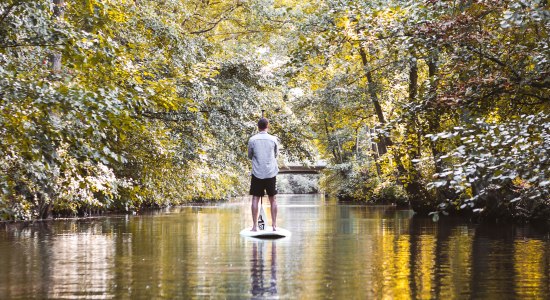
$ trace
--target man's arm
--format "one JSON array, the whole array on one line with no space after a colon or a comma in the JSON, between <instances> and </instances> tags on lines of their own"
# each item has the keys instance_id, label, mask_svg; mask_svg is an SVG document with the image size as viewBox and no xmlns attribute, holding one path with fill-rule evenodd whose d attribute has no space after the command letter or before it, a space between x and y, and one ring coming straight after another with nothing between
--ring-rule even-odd
<instances>
[{"instance_id":1,"label":"man's arm","mask_svg":"<svg viewBox=\"0 0 550 300\"><path fill-rule=\"evenodd\" d=\"M251 159L253 158L253 148L252 143L250 140L248 143L248 158Z\"/></svg>"}]
</instances>

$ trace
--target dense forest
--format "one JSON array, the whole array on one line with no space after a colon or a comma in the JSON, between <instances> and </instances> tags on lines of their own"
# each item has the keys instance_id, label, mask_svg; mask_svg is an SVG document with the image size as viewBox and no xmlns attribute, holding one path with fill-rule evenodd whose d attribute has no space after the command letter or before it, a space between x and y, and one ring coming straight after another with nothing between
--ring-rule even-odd
<instances>
[{"instance_id":1,"label":"dense forest","mask_svg":"<svg viewBox=\"0 0 550 300\"><path fill-rule=\"evenodd\" d=\"M321 180L321 189L341 200L409 204L417 212L439 219L441 214L458 214L485 219L550 222L550 71L549 6L546 0L386 0L382 1L170 0L158 1L122 0L3 0L0 4L0 219L35 219L66 215L83 215L100 211L137 211L145 207L173 205L194 200L216 200L246 193L250 165L246 157L246 142L256 129L256 122L263 112L271 121L271 132L280 138L284 159L307 163L321 157L330 163Z\"/></svg>"}]
</instances>

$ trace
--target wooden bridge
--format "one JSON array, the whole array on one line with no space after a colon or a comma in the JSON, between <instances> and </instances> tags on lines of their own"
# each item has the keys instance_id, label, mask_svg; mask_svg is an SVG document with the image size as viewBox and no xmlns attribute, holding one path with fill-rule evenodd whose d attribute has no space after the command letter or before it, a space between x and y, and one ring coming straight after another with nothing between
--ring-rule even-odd
<instances>
[{"instance_id":1,"label":"wooden bridge","mask_svg":"<svg viewBox=\"0 0 550 300\"><path fill-rule=\"evenodd\" d=\"M279 174L319 174L326 166L326 164L318 164L313 166L293 165L289 165L282 167L279 168Z\"/></svg>"}]
</instances>

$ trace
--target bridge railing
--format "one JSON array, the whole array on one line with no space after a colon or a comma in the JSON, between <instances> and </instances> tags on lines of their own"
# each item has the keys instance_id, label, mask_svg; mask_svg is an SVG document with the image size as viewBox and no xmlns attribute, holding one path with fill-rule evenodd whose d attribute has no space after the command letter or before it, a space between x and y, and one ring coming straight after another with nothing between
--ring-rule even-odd
<instances>
[{"instance_id":1,"label":"bridge railing","mask_svg":"<svg viewBox=\"0 0 550 300\"><path fill-rule=\"evenodd\" d=\"M326 167L326 163L325 165L306 166L298 165L289 165L282 167L279 168L279 174L319 174Z\"/></svg>"}]
</instances>

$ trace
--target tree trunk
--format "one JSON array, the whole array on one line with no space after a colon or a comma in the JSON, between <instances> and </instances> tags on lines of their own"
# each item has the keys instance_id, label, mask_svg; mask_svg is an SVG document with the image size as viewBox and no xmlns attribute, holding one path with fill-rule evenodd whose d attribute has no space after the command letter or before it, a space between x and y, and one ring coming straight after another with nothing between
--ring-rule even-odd
<instances>
[{"instance_id":1,"label":"tree trunk","mask_svg":"<svg viewBox=\"0 0 550 300\"><path fill-rule=\"evenodd\" d=\"M386 122L376 91L375 84L372 75L372 73L369 68L369 63L366 54L365 50L361 45L359 48L359 53L361 58L367 81L367 90L369 94L377 115L378 119L381 124L385 124ZM380 155L381 155L387 152L387 147L393 146L393 142L390 137L384 136L381 141L378 145L378 150ZM399 154L395 154L394 158L395 158L399 176L404 176L406 172L405 168L402 164L401 158Z\"/></svg>"},{"instance_id":2,"label":"tree trunk","mask_svg":"<svg viewBox=\"0 0 550 300\"><path fill-rule=\"evenodd\" d=\"M61 71L61 68L62 54L58 52L53 52L49 57L49 61L51 69L53 73L57 73ZM54 6L53 18L57 20L63 18L64 14L64 9L65 1L63 0L53 0Z\"/></svg>"},{"instance_id":3,"label":"tree trunk","mask_svg":"<svg viewBox=\"0 0 550 300\"><path fill-rule=\"evenodd\" d=\"M418 69L417 60L415 56L416 55L413 55L410 60L409 64L410 68L409 73L409 102L411 103L415 102L417 97L418 91Z\"/></svg>"},{"instance_id":4,"label":"tree trunk","mask_svg":"<svg viewBox=\"0 0 550 300\"><path fill-rule=\"evenodd\" d=\"M418 212L424 213L427 211L431 210L428 194L420 180L420 173L412 162L412 160L418 159L420 156L419 139L416 116L413 112L409 112L406 129L406 138L407 150L409 157L408 180L405 186L407 193L410 197L410 202L413 209ZM409 63L409 103L413 103L417 102L418 88L418 65L414 52Z\"/></svg>"},{"instance_id":5,"label":"tree trunk","mask_svg":"<svg viewBox=\"0 0 550 300\"><path fill-rule=\"evenodd\" d=\"M336 151L332 146L330 140L331 133L330 132L328 128L328 122L326 116L326 114L323 120L324 120L324 126L328 144L331 149L335 162L338 162L339 158Z\"/></svg>"},{"instance_id":6,"label":"tree trunk","mask_svg":"<svg viewBox=\"0 0 550 300\"><path fill-rule=\"evenodd\" d=\"M436 108L437 90L438 83L437 72L438 72L437 67L438 55L436 51L434 50L431 55L427 62L429 74L430 86L428 93L427 101L429 107L430 105L431 112L429 115L428 120L429 132L434 133L438 132L440 127L439 121L439 117L436 112ZM430 146L434 162L435 170L438 173L442 172L443 168L440 161L438 161L441 153L437 148L437 142L430 141Z\"/></svg>"},{"instance_id":7,"label":"tree trunk","mask_svg":"<svg viewBox=\"0 0 550 300\"><path fill-rule=\"evenodd\" d=\"M373 104L376 113L380 123L385 125L386 121L377 95L375 84L372 77L372 71L368 70L368 66L369 66L365 51L363 47L359 47L359 51L365 72L366 77L367 81L367 90ZM393 145L391 139L387 137L383 137L380 143L378 143L378 150L381 155L386 154L387 150L386 146L390 146Z\"/></svg>"},{"instance_id":8,"label":"tree trunk","mask_svg":"<svg viewBox=\"0 0 550 300\"><path fill-rule=\"evenodd\" d=\"M41 182L43 189L37 193L38 203L38 217L41 219L48 219L52 218L53 202L57 196L54 184L52 182L57 181L54 177L51 182ZM61 65L62 53L53 50L48 59L52 74L59 73L61 70ZM48 144L42 144L45 161L50 165L55 165L56 163L54 157L55 150L55 145L47 143ZM64 15L64 10L65 0L53 0L54 5L53 10L53 18L56 24ZM48 110L46 114L57 116L56 111ZM42 137L46 136L46 132L39 132Z\"/></svg>"},{"instance_id":9,"label":"tree trunk","mask_svg":"<svg viewBox=\"0 0 550 300\"><path fill-rule=\"evenodd\" d=\"M374 142L372 138L372 136L374 133L374 129L372 129L367 126L368 137L369 141L369 147L372 153L373 153L373 157L375 164L377 172L379 178L382 174L381 167L378 161L379 154L378 149L378 143Z\"/></svg>"}]
</instances>

